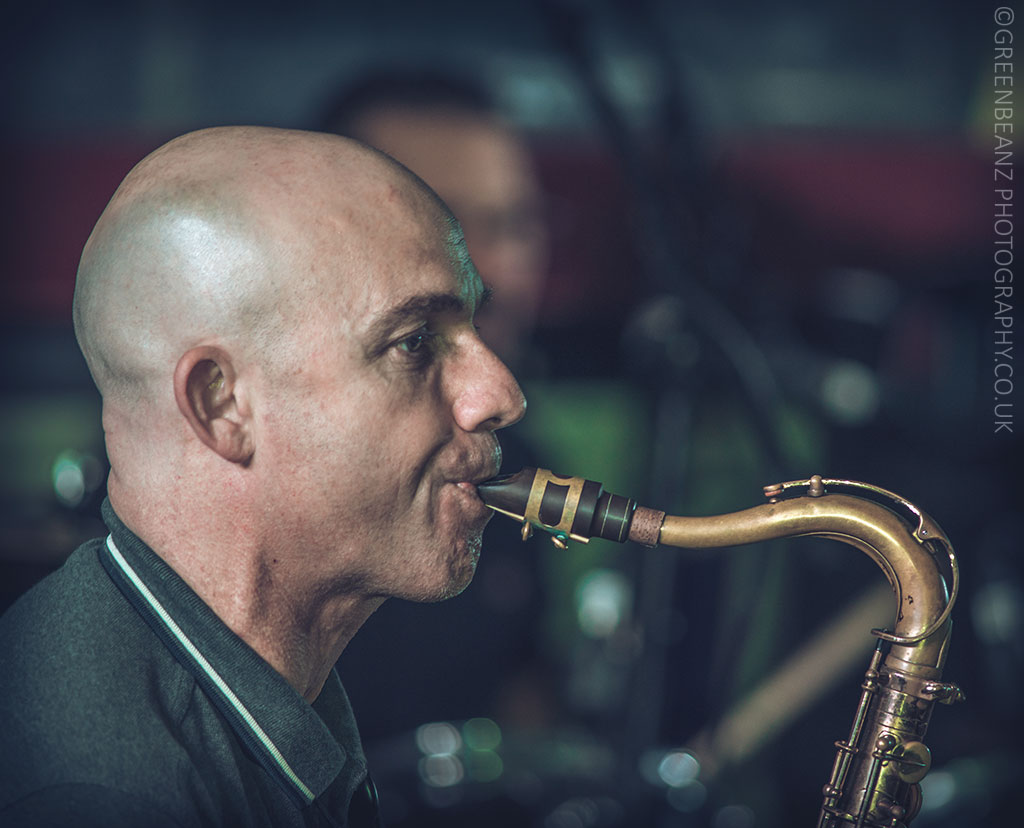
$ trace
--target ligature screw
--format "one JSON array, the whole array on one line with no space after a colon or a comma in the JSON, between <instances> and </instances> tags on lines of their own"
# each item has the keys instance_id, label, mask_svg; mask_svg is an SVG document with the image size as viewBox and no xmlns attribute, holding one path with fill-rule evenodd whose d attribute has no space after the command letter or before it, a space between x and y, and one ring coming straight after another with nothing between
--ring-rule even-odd
<instances>
[{"instance_id":1,"label":"ligature screw","mask_svg":"<svg viewBox=\"0 0 1024 828\"><path fill-rule=\"evenodd\" d=\"M521 533L521 538L524 543L531 538L533 534L533 525L525 521L524 521L522 526Z\"/></svg>"}]
</instances>

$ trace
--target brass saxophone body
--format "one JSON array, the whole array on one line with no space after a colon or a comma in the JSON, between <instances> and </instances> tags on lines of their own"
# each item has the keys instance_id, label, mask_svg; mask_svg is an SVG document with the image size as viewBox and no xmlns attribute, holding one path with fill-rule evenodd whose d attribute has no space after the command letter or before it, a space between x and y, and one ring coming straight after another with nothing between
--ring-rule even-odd
<instances>
[{"instance_id":1,"label":"brass saxophone body","mask_svg":"<svg viewBox=\"0 0 1024 828\"><path fill-rule=\"evenodd\" d=\"M854 481L813 478L765 487L766 503L733 513L707 517L678 517L637 505L635 501L605 492L598 482L562 477L542 469L525 469L517 474L497 478L479 486L480 497L495 511L522 522L524 539L536 528L549 533L561 549L569 539L585 542L591 537L688 548L726 547L785 537L814 536L836 539L862 550L881 568L895 593L896 611L892 630L871 630L879 640L862 684L862 693L848 738L836 742L837 754L826 786L817 828L862 827L901 828L911 821L921 806L920 782L931 766L930 752L923 740L935 702L951 703L964 697L957 686L941 681L951 630L951 613L960 581L953 546L937 524L914 505L887 490Z\"/></svg>"}]
</instances>

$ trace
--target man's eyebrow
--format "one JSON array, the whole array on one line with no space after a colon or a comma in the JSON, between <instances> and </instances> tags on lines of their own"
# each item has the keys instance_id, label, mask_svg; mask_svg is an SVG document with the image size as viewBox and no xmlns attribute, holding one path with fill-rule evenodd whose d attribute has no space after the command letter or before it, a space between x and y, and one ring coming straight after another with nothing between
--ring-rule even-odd
<instances>
[{"instance_id":1,"label":"man's eyebrow","mask_svg":"<svg viewBox=\"0 0 1024 828\"><path fill-rule=\"evenodd\" d=\"M459 295L448 293L429 293L410 297L399 304L385 311L369 324L365 338L367 356L372 359L380 355L387 347L393 332L411 321L422 321L429 317L441 314L460 314L466 311L466 303Z\"/></svg>"}]
</instances>

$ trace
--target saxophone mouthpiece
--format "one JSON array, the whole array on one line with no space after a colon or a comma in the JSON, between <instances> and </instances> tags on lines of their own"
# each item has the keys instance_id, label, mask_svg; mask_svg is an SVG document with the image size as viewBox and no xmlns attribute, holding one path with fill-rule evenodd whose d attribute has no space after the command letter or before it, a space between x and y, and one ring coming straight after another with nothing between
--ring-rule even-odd
<instances>
[{"instance_id":1,"label":"saxophone mouthpiece","mask_svg":"<svg viewBox=\"0 0 1024 828\"><path fill-rule=\"evenodd\" d=\"M488 507L524 524L524 538L529 536L530 529L537 528L551 534L554 545L564 548L568 539L587 543L592 536L619 542L631 540L650 546L656 545L664 513L637 506L636 501L604 491L602 484L579 477L562 477L544 469L526 468L518 473L496 477L478 485L478 493Z\"/></svg>"},{"instance_id":2,"label":"saxophone mouthpiece","mask_svg":"<svg viewBox=\"0 0 1024 828\"><path fill-rule=\"evenodd\" d=\"M536 469L532 468L525 468L518 473L501 475L476 485L478 493L488 507L495 511L520 520L524 518Z\"/></svg>"}]
</instances>

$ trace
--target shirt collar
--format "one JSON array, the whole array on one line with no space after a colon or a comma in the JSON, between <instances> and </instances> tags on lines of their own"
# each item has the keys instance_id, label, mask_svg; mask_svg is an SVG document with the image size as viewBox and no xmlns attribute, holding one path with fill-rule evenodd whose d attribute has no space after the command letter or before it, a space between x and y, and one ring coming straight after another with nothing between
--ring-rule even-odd
<instances>
[{"instance_id":1,"label":"shirt collar","mask_svg":"<svg viewBox=\"0 0 1024 828\"><path fill-rule=\"evenodd\" d=\"M101 508L110 532L100 558L113 580L177 659L189 670L238 735L266 769L299 804L308 804L327 790L348 763L351 788L363 780L366 765L351 709L336 672L332 671L318 698L311 706L288 682L225 624L164 560L124 525L106 500Z\"/></svg>"}]
</instances>

